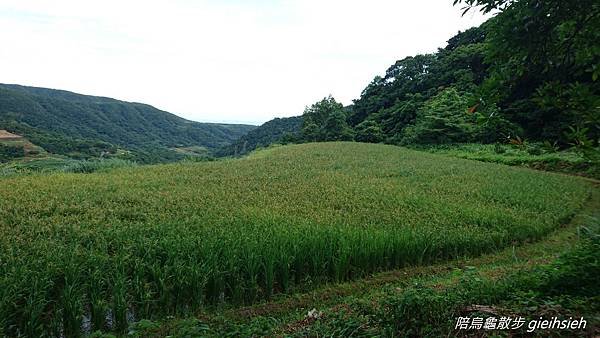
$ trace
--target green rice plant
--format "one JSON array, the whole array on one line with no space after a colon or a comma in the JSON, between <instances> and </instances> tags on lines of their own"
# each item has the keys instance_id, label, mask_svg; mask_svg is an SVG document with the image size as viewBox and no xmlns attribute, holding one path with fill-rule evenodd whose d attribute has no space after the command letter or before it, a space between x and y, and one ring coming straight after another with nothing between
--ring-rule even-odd
<instances>
[{"instance_id":1,"label":"green rice plant","mask_svg":"<svg viewBox=\"0 0 600 338\"><path fill-rule=\"evenodd\" d=\"M128 289L127 277L125 273L122 269L118 268L111 277L113 283L112 288L112 313L114 317L114 328L119 332L123 332L128 327L127 318L128 304L127 287Z\"/></svg>"},{"instance_id":2,"label":"green rice plant","mask_svg":"<svg viewBox=\"0 0 600 338\"><path fill-rule=\"evenodd\" d=\"M27 318L25 325L24 332L27 336L38 336L43 335L44 329L44 324L43 319L48 306L48 301L44 293L47 292L45 281L41 280L33 281L33 286L30 294L27 298L24 309L25 318Z\"/></svg>"},{"instance_id":3,"label":"green rice plant","mask_svg":"<svg viewBox=\"0 0 600 338\"><path fill-rule=\"evenodd\" d=\"M290 288L292 280L292 269L294 258L293 253L291 249L288 245L282 244L280 241L279 244L273 251L274 256L275 254L275 259L274 263L276 271L275 273L276 283L279 288L279 291L283 292L287 292Z\"/></svg>"},{"instance_id":4,"label":"green rice plant","mask_svg":"<svg viewBox=\"0 0 600 338\"><path fill-rule=\"evenodd\" d=\"M91 325L94 330L102 330L105 326L106 312L107 314L109 308L107 298L108 300L106 289L105 280L103 277L103 272L99 270L91 272L87 285L88 289L87 293L89 298L90 313L91 319Z\"/></svg>"},{"instance_id":5,"label":"green rice plant","mask_svg":"<svg viewBox=\"0 0 600 338\"><path fill-rule=\"evenodd\" d=\"M265 254L265 259L263 260L262 267L264 279L263 283L264 287L264 293L266 298L270 299L273 294L274 289L275 277L275 263L276 253L272 252L272 247L270 247L266 250L262 252Z\"/></svg>"},{"instance_id":6,"label":"green rice plant","mask_svg":"<svg viewBox=\"0 0 600 338\"><path fill-rule=\"evenodd\" d=\"M411 265L427 264L459 257L473 256L544 237L562 224L581 207L592 189L591 184L576 178L447 157L382 145L351 143L318 143L270 148L244 158L210 162L131 167L84 175L61 173L3 178L0 190L0 327L6 336L76 334L84 315L89 316L94 332L110 326L123 333L132 318L156 320L172 315L190 315L207 307L248 304L272 297L277 293L309 289L319 284L345 281L380 271Z\"/></svg>"},{"instance_id":7,"label":"green rice plant","mask_svg":"<svg viewBox=\"0 0 600 338\"><path fill-rule=\"evenodd\" d=\"M547 142L543 143L537 143L520 145L500 144L453 144L424 146L416 146L415 148L429 152L439 154L455 157L474 160L504 164L514 166L523 166L541 170L561 172L580 175L595 178L600 178L598 174L598 165L585 156L585 152L578 151L576 147L561 151L554 145Z\"/></svg>"},{"instance_id":8,"label":"green rice plant","mask_svg":"<svg viewBox=\"0 0 600 338\"><path fill-rule=\"evenodd\" d=\"M70 261L65 261L65 273L62 287L61 288L61 299L60 308L62 312L62 319L64 334L67 336L77 336L81 330L82 324L83 308L84 294L82 288L81 282L79 279L78 267L77 263Z\"/></svg>"}]
</instances>

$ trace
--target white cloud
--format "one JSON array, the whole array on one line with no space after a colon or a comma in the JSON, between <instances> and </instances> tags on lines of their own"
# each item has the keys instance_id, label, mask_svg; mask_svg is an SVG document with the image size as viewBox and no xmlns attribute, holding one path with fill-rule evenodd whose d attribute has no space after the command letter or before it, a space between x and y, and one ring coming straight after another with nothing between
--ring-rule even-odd
<instances>
[{"instance_id":1,"label":"white cloud","mask_svg":"<svg viewBox=\"0 0 600 338\"><path fill-rule=\"evenodd\" d=\"M277 116L299 115L305 106L329 94L349 105L376 74L380 74L396 60L409 55L434 51L458 31L481 23L485 19L477 13L461 17L459 8L451 6L451 0L262 0L153 1L79 0L3 0L0 6L0 74L0 82L50 87L147 103L193 120L263 122Z\"/></svg>"}]
</instances>

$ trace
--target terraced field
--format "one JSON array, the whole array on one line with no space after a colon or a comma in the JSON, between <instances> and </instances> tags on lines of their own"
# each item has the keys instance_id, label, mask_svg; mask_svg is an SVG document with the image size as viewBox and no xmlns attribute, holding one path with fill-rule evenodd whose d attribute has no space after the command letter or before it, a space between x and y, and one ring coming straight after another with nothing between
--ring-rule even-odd
<instances>
[{"instance_id":1,"label":"terraced field","mask_svg":"<svg viewBox=\"0 0 600 338\"><path fill-rule=\"evenodd\" d=\"M261 151L246 158L202 163L186 163L118 169L106 173L37 175L0 179L0 335L75 335L83 328L94 330L124 330L129 323L140 319L192 314L200 309L222 304L251 304L278 294L313 289L316 285L354 279L376 272L414 265L420 265L492 252L516 244L541 239L567 221L584 203L593 189L589 183L573 177L445 157L390 146L354 143L323 143L280 147Z\"/></svg>"}]
</instances>

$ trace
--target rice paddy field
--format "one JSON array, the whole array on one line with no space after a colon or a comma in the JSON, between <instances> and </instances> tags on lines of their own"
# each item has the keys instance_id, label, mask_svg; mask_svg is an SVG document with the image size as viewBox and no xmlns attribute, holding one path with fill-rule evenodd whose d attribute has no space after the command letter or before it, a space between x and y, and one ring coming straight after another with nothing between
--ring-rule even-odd
<instances>
[{"instance_id":1,"label":"rice paddy field","mask_svg":"<svg viewBox=\"0 0 600 338\"><path fill-rule=\"evenodd\" d=\"M537 241L566 223L582 206L593 190L592 184L574 177L447 157L390 146L354 143L323 143L277 147L261 151L244 158L210 162L121 168L92 174L59 173L0 178L0 336L74 336L86 331L124 331L132 321L190 315L203 308L251 304L281 294L310 289L320 284L342 282L386 270L484 254L526 242Z\"/></svg>"}]
</instances>

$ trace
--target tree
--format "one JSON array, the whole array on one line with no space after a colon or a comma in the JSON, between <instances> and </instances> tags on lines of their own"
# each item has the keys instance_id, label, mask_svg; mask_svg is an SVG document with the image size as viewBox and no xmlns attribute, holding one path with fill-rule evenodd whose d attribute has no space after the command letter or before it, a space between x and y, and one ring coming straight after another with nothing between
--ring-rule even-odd
<instances>
[{"instance_id":1,"label":"tree","mask_svg":"<svg viewBox=\"0 0 600 338\"><path fill-rule=\"evenodd\" d=\"M325 141L349 141L353 140L353 131L348 125L346 121L346 116L343 110L336 110L331 113L328 117L322 129Z\"/></svg>"},{"instance_id":2,"label":"tree","mask_svg":"<svg viewBox=\"0 0 600 338\"><path fill-rule=\"evenodd\" d=\"M467 142L471 141L475 125L473 116L467 113L467 109L469 100L466 95L459 92L453 88L448 88L429 100L418 113L417 117L414 124L407 127L403 130L401 144L435 144L459 142Z\"/></svg>"},{"instance_id":3,"label":"tree","mask_svg":"<svg viewBox=\"0 0 600 338\"><path fill-rule=\"evenodd\" d=\"M393 65L387 69L385 77L376 77L362 93L360 98L354 101L353 113L349 118L349 122L352 127L356 126L363 121L371 114L388 108L395 104L398 100L405 100L408 95L425 92L434 86L431 82L431 71L432 67L437 60L436 56L431 54L412 56L398 61Z\"/></svg>"},{"instance_id":4,"label":"tree","mask_svg":"<svg viewBox=\"0 0 600 338\"><path fill-rule=\"evenodd\" d=\"M331 95L305 109L303 116L302 134L304 139L309 142L316 141L347 140L352 140L352 131L349 127L346 121L347 117L344 108L342 104L337 102Z\"/></svg>"},{"instance_id":5,"label":"tree","mask_svg":"<svg viewBox=\"0 0 600 338\"><path fill-rule=\"evenodd\" d=\"M456 0L453 4L464 4L465 12L476 7L487 13L496 9L500 13L490 22L486 38L486 60L491 66L491 72L482 87L483 100L496 103L511 120L518 122L524 127L528 137L536 139L552 139L567 144L564 134L572 127L586 129L588 138L597 140L600 136L598 97L600 93L600 86L597 80L600 75L600 50L597 43L600 39L600 2L593 0Z\"/></svg>"},{"instance_id":6,"label":"tree","mask_svg":"<svg viewBox=\"0 0 600 338\"><path fill-rule=\"evenodd\" d=\"M316 125L320 126L324 125L325 122L332 113L338 111L343 111L344 108L342 104L337 102L331 95L323 99L306 108L303 114L304 118L307 119L312 120Z\"/></svg>"},{"instance_id":7,"label":"tree","mask_svg":"<svg viewBox=\"0 0 600 338\"><path fill-rule=\"evenodd\" d=\"M463 15L472 9L476 7L481 7L481 12L488 13L494 10L500 10L504 9L515 0L454 0L453 5L461 4L462 3L466 5L463 8Z\"/></svg>"},{"instance_id":8,"label":"tree","mask_svg":"<svg viewBox=\"0 0 600 338\"><path fill-rule=\"evenodd\" d=\"M311 117L308 116L304 118L304 120L302 130L302 134L305 141L311 142L315 142L320 140L320 130L319 126L315 123Z\"/></svg>"},{"instance_id":9,"label":"tree","mask_svg":"<svg viewBox=\"0 0 600 338\"><path fill-rule=\"evenodd\" d=\"M379 122L382 133L390 139L393 139L402 132L405 127L414 123L417 113L421 108L425 100L422 94L416 93L418 94L411 94L407 95L405 100L398 99L392 107L382 110L374 115L373 119ZM398 143L393 141L390 143Z\"/></svg>"},{"instance_id":10,"label":"tree","mask_svg":"<svg viewBox=\"0 0 600 338\"><path fill-rule=\"evenodd\" d=\"M355 140L359 142L376 143L382 142L384 138L383 139L383 134L380 125L375 121L371 120L367 120L359 124L356 128Z\"/></svg>"}]
</instances>

